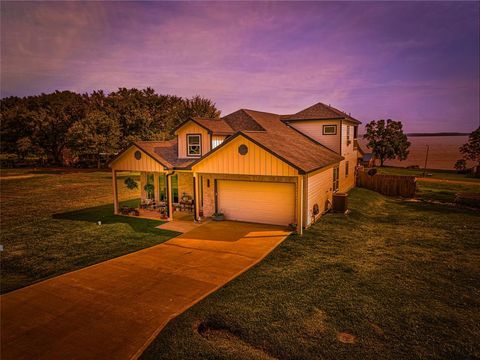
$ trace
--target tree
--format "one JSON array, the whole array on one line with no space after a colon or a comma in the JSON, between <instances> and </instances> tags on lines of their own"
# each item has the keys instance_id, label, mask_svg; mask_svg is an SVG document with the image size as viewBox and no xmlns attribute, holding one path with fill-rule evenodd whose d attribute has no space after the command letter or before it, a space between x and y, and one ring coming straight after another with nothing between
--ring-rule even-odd
<instances>
[{"instance_id":1,"label":"tree","mask_svg":"<svg viewBox=\"0 0 480 360\"><path fill-rule=\"evenodd\" d=\"M465 160L471 160L475 162L477 167L477 173L479 172L480 164L480 127L479 127L469 135L469 139L468 142L460 147L460 151L463 155Z\"/></svg>"},{"instance_id":2,"label":"tree","mask_svg":"<svg viewBox=\"0 0 480 360\"><path fill-rule=\"evenodd\" d=\"M49 94L43 94L39 96L30 97L27 105L28 109L27 117L29 127L31 131L31 138L32 144L39 147L44 150L46 154L50 156L54 164L59 165L63 165L63 153L69 140L68 136L70 128L73 124L85 117L86 105L86 97L69 91L57 92Z\"/></svg>"},{"instance_id":3,"label":"tree","mask_svg":"<svg viewBox=\"0 0 480 360\"><path fill-rule=\"evenodd\" d=\"M366 133L363 137L368 140L367 146L371 149L374 156L380 160L380 166L383 167L385 160L398 158L400 160L405 160L409 153L408 149L410 145L406 135L403 131L403 127L401 121L394 121L390 119L386 120L382 120L372 121L366 125Z\"/></svg>"},{"instance_id":4,"label":"tree","mask_svg":"<svg viewBox=\"0 0 480 360\"><path fill-rule=\"evenodd\" d=\"M85 118L73 124L69 131L69 148L78 155L93 154L97 161L97 167L100 168L102 155L114 155L119 148L119 142L121 134L120 127L117 122L102 111L94 109L88 112Z\"/></svg>"},{"instance_id":5,"label":"tree","mask_svg":"<svg viewBox=\"0 0 480 360\"><path fill-rule=\"evenodd\" d=\"M466 169L466 160L464 159L460 159L455 162L454 167L458 172L464 172Z\"/></svg>"},{"instance_id":6,"label":"tree","mask_svg":"<svg viewBox=\"0 0 480 360\"><path fill-rule=\"evenodd\" d=\"M214 103L209 99L197 95L189 99L183 99L172 108L170 119L168 126L170 130L174 129L177 125L186 120L192 117L213 118L211 119L219 118L221 113L216 107L215 103Z\"/></svg>"}]
</instances>

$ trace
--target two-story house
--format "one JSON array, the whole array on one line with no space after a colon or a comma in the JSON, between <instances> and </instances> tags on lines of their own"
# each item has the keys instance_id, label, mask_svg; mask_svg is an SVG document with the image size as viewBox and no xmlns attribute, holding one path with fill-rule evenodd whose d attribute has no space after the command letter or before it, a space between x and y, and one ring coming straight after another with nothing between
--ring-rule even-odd
<instances>
[{"instance_id":1,"label":"two-story house","mask_svg":"<svg viewBox=\"0 0 480 360\"><path fill-rule=\"evenodd\" d=\"M116 175L120 171L140 171L142 199L146 197L144 184L154 184L154 201L166 203L169 221L174 219L174 211L183 197L193 198L193 219L210 216L215 213L223 213L226 219L242 221L284 225L296 224L299 231L315 222L331 206L332 194L337 191L346 192L355 186L355 172L358 154L356 144L357 128L360 122L345 113L325 104L319 103L292 115L280 115L252 110L242 109L218 119L187 118L175 130L175 139L168 141L136 141L116 157L110 164L113 174L115 213L119 212Z\"/></svg>"}]
</instances>

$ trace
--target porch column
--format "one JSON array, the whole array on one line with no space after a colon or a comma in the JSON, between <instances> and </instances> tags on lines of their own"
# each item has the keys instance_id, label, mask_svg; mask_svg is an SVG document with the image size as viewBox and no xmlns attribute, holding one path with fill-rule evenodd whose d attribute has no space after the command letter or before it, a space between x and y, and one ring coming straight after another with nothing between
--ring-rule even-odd
<instances>
[{"instance_id":1,"label":"porch column","mask_svg":"<svg viewBox=\"0 0 480 360\"><path fill-rule=\"evenodd\" d=\"M169 221L173 221L173 207L172 203L173 203L172 183L171 176L168 176L166 177L167 181L167 186L168 190L167 194L168 204L168 219Z\"/></svg>"},{"instance_id":2,"label":"porch column","mask_svg":"<svg viewBox=\"0 0 480 360\"><path fill-rule=\"evenodd\" d=\"M194 211L195 217L194 215L194 220L199 220L200 212L200 207L199 184L199 178L198 174L194 172L193 174L194 198Z\"/></svg>"},{"instance_id":3,"label":"porch column","mask_svg":"<svg viewBox=\"0 0 480 360\"><path fill-rule=\"evenodd\" d=\"M304 188L303 176L299 175L298 177L297 175L297 233L301 235L303 234L303 207L304 199Z\"/></svg>"},{"instance_id":4,"label":"porch column","mask_svg":"<svg viewBox=\"0 0 480 360\"><path fill-rule=\"evenodd\" d=\"M144 188L147 182L147 173L145 172L141 172L140 175L140 186L141 200L143 203L146 199L146 192Z\"/></svg>"},{"instance_id":5,"label":"porch column","mask_svg":"<svg viewBox=\"0 0 480 360\"><path fill-rule=\"evenodd\" d=\"M156 204L159 204L160 200L160 186L159 177L159 173L155 172L154 175L154 197Z\"/></svg>"},{"instance_id":6,"label":"porch column","mask_svg":"<svg viewBox=\"0 0 480 360\"><path fill-rule=\"evenodd\" d=\"M114 214L118 214L119 212L118 192L117 185L117 181L116 170L112 169L112 184L113 192L114 210Z\"/></svg>"}]
</instances>

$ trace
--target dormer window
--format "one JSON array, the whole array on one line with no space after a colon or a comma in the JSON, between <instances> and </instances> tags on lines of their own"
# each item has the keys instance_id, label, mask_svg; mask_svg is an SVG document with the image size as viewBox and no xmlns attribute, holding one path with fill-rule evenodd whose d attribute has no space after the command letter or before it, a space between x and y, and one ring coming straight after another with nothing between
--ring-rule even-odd
<instances>
[{"instance_id":1,"label":"dormer window","mask_svg":"<svg viewBox=\"0 0 480 360\"><path fill-rule=\"evenodd\" d=\"M196 157L200 157L201 155L201 135L199 134L187 134L187 156Z\"/></svg>"},{"instance_id":2,"label":"dormer window","mask_svg":"<svg viewBox=\"0 0 480 360\"><path fill-rule=\"evenodd\" d=\"M337 126L335 125L323 125L323 135L336 135L337 133Z\"/></svg>"}]
</instances>

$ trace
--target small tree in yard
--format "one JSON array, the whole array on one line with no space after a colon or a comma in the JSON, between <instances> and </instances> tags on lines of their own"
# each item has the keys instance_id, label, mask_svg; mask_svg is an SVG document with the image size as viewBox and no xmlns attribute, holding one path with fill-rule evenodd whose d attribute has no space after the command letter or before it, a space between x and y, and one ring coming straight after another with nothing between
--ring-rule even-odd
<instances>
[{"instance_id":1,"label":"small tree in yard","mask_svg":"<svg viewBox=\"0 0 480 360\"><path fill-rule=\"evenodd\" d=\"M466 169L466 160L464 159L458 159L454 165L454 167L460 174L460 172L464 172Z\"/></svg>"},{"instance_id":2,"label":"small tree in yard","mask_svg":"<svg viewBox=\"0 0 480 360\"><path fill-rule=\"evenodd\" d=\"M480 174L480 126L478 129L472 132L469 136L468 142L460 147L460 151L463 155L465 160L473 160L476 164L476 175L479 176Z\"/></svg>"},{"instance_id":3,"label":"small tree in yard","mask_svg":"<svg viewBox=\"0 0 480 360\"><path fill-rule=\"evenodd\" d=\"M403 127L401 121L394 121L390 119L386 120L382 120L372 121L366 125L366 133L363 137L368 140L367 146L371 149L374 156L380 160L380 166L384 165L385 160L398 158L400 160L405 160L409 153L408 149L410 145L406 135L403 131Z\"/></svg>"}]
</instances>

